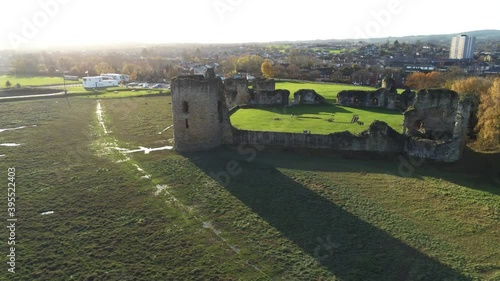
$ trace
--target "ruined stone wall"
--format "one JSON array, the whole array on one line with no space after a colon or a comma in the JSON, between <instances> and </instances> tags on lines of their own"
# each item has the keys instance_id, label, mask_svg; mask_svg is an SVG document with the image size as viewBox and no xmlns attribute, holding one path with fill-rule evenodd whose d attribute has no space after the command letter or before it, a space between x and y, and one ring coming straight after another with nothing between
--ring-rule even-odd
<instances>
[{"instance_id":1,"label":"ruined stone wall","mask_svg":"<svg viewBox=\"0 0 500 281\"><path fill-rule=\"evenodd\" d=\"M252 106L259 106L288 105L290 93L286 90L275 90L275 80L258 79L254 81L252 90L248 89L248 79L227 79L224 81L226 101L228 108L233 108L237 106L249 105Z\"/></svg>"},{"instance_id":2,"label":"ruined stone wall","mask_svg":"<svg viewBox=\"0 0 500 281\"><path fill-rule=\"evenodd\" d=\"M414 101L415 99L416 93L407 88L400 96L400 101L397 105L397 108L403 112L405 112L409 107L414 105Z\"/></svg>"},{"instance_id":3,"label":"ruined stone wall","mask_svg":"<svg viewBox=\"0 0 500 281\"><path fill-rule=\"evenodd\" d=\"M304 104L321 104L326 103L326 101L324 97L316 93L315 90L307 89L303 89L294 93L294 98L293 105Z\"/></svg>"},{"instance_id":4,"label":"ruined stone wall","mask_svg":"<svg viewBox=\"0 0 500 281\"><path fill-rule=\"evenodd\" d=\"M269 91L266 90L257 92L251 91L250 94L249 105L260 106L269 106L273 105L286 106L289 104L289 100L290 92L287 90L277 90Z\"/></svg>"},{"instance_id":5,"label":"ruined stone wall","mask_svg":"<svg viewBox=\"0 0 500 281\"><path fill-rule=\"evenodd\" d=\"M404 151L404 136L396 132L385 123L377 121L372 124L368 130L358 135L347 132L334 133L329 135L271 132L251 131L233 129L233 143L240 143L254 145L271 145L301 148L328 149L342 151L390 152L400 153Z\"/></svg>"},{"instance_id":6,"label":"ruined stone wall","mask_svg":"<svg viewBox=\"0 0 500 281\"><path fill-rule=\"evenodd\" d=\"M248 104L250 97L250 93L248 87L248 80L244 78L242 79L233 79L229 78L224 81L224 84L226 92L226 101L228 108L232 108L236 106Z\"/></svg>"},{"instance_id":7,"label":"ruined stone wall","mask_svg":"<svg viewBox=\"0 0 500 281\"><path fill-rule=\"evenodd\" d=\"M439 89L435 90L423 90L418 93L415 100L414 108L405 113L405 131L411 138L407 145L406 152L408 155L445 162L453 162L459 160L462 156L466 143L466 139L468 124L472 110L472 102L467 99L461 100L457 93L446 89ZM416 129L420 123L420 129Z\"/></svg>"},{"instance_id":8,"label":"ruined stone wall","mask_svg":"<svg viewBox=\"0 0 500 281\"><path fill-rule=\"evenodd\" d=\"M382 82L382 88L372 91L348 90L339 92L337 96L337 103L341 105L353 107L374 108L380 108L395 109L399 106L400 99L395 86L395 81L391 78L385 78Z\"/></svg>"},{"instance_id":9,"label":"ruined stone wall","mask_svg":"<svg viewBox=\"0 0 500 281\"><path fill-rule=\"evenodd\" d=\"M171 85L174 128L174 148L180 152L209 150L224 144L236 144L267 145L303 148L326 149L341 151L357 151L391 153L405 153L412 156L447 162L452 162L461 158L465 143L469 119L473 104L468 100L461 100L457 93L447 90L427 90L419 92L416 96L413 108L405 112L405 135L399 134L383 122L375 121L368 130L358 135L345 132L322 135L310 134L249 131L235 129L231 126L226 99L228 92L245 95L248 90L246 80L230 83L225 86L219 78L198 76L175 78ZM289 90L256 91L250 90L248 106L275 105L287 106L289 102ZM386 90L379 90L370 92L350 91L341 97L350 99L365 96L364 105L368 107L375 107L370 99L381 98L387 107ZM322 101L322 97L309 90L296 92L295 99L300 103L317 103ZM381 107L380 99L376 106Z\"/></svg>"},{"instance_id":10,"label":"ruined stone wall","mask_svg":"<svg viewBox=\"0 0 500 281\"><path fill-rule=\"evenodd\" d=\"M458 106L458 94L454 91L443 89L434 89L432 90L422 90L418 93L416 95L413 107L405 112L405 129L410 135L435 140L443 140L452 138Z\"/></svg>"},{"instance_id":11,"label":"ruined stone wall","mask_svg":"<svg viewBox=\"0 0 500 281\"><path fill-rule=\"evenodd\" d=\"M372 91L346 90L339 92L337 96L337 103L344 106L356 107L369 108L380 108L395 109L397 101L397 96L391 93L387 93L387 91L383 89Z\"/></svg>"},{"instance_id":12,"label":"ruined stone wall","mask_svg":"<svg viewBox=\"0 0 500 281\"><path fill-rule=\"evenodd\" d=\"M174 79L171 84L174 131L174 148L180 152L208 150L219 146L224 142L231 142L231 127L224 94L224 86L221 80L217 78L204 79L203 77L193 76Z\"/></svg>"},{"instance_id":13,"label":"ruined stone wall","mask_svg":"<svg viewBox=\"0 0 500 281\"><path fill-rule=\"evenodd\" d=\"M276 89L275 86L276 83L275 80L271 79L256 79L253 81L253 85L252 89L256 92L267 91L273 91Z\"/></svg>"}]
</instances>

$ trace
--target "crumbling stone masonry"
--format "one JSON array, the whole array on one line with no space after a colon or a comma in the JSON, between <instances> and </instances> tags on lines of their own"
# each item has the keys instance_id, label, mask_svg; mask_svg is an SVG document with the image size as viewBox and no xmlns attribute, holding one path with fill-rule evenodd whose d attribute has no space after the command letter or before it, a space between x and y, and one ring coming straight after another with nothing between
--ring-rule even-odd
<instances>
[{"instance_id":1,"label":"crumbling stone masonry","mask_svg":"<svg viewBox=\"0 0 500 281\"><path fill-rule=\"evenodd\" d=\"M313 90L307 89L303 89L294 93L294 98L293 105L306 104L321 104L326 103L326 101L324 97L318 94Z\"/></svg>"},{"instance_id":2,"label":"crumbling stone masonry","mask_svg":"<svg viewBox=\"0 0 500 281\"><path fill-rule=\"evenodd\" d=\"M349 132L342 132L323 135L294 133L272 132L238 130L233 128L233 144L263 145L284 146L286 147L326 149L341 151L354 151L398 153L404 150L404 136L395 131L384 122L377 121L370 125L368 130L358 135L355 135Z\"/></svg>"},{"instance_id":3,"label":"crumbling stone masonry","mask_svg":"<svg viewBox=\"0 0 500 281\"><path fill-rule=\"evenodd\" d=\"M344 106L358 107L371 108L379 108L396 109L397 104L399 101L399 95L397 94L397 90L394 86L394 81L391 79L384 79L383 83L381 88L374 91L370 91L348 90L338 93L337 98L337 103Z\"/></svg>"},{"instance_id":4,"label":"crumbling stone masonry","mask_svg":"<svg viewBox=\"0 0 500 281\"><path fill-rule=\"evenodd\" d=\"M221 145L232 141L231 128L224 92L224 86L222 82L219 78L210 78L206 79L202 76L188 76L175 79L171 83L174 132L174 149L181 152L210 150Z\"/></svg>"},{"instance_id":5,"label":"crumbling stone masonry","mask_svg":"<svg viewBox=\"0 0 500 281\"><path fill-rule=\"evenodd\" d=\"M253 81L253 85L252 89L256 92L267 91L274 91L276 83L275 80L271 79L267 80L269 79L258 78Z\"/></svg>"},{"instance_id":6,"label":"crumbling stone masonry","mask_svg":"<svg viewBox=\"0 0 500 281\"><path fill-rule=\"evenodd\" d=\"M249 104L250 100L250 93L248 87L248 81L246 78L236 79L229 78L224 80L224 84L226 92L226 100L228 108L232 108L236 106L244 105Z\"/></svg>"},{"instance_id":7,"label":"crumbling stone masonry","mask_svg":"<svg viewBox=\"0 0 500 281\"><path fill-rule=\"evenodd\" d=\"M401 93L399 101L397 108L403 112L404 112L409 108L407 107L413 106L415 98L416 93L407 88L403 93Z\"/></svg>"},{"instance_id":8,"label":"crumbling stone masonry","mask_svg":"<svg viewBox=\"0 0 500 281\"><path fill-rule=\"evenodd\" d=\"M286 133L239 130L231 126L226 101L226 90L221 80L214 77L191 76L175 79L172 83L172 99L174 126L174 147L177 151L182 152L210 150L224 144L234 145L245 144L273 145L291 147L328 149L342 151L361 151L393 154L397 153L444 162L452 162L461 158L465 143L468 123L471 112L472 104L469 100L463 99L455 92L447 90L423 90L416 94L414 105L405 112L404 133L400 134L383 122L376 121L365 131L358 135L354 135L348 132L334 133L327 135L314 135L309 132L299 133ZM264 104L280 104L287 105L289 92L284 90L263 91L256 97L251 96L256 92L250 91L251 100ZM309 92L302 95L299 93L296 97L311 97L307 102L321 100Z\"/></svg>"},{"instance_id":9,"label":"crumbling stone masonry","mask_svg":"<svg viewBox=\"0 0 500 281\"><path fill-rule=\"evenodd\" d=\"M289 98L290 94L288 90L275 90L275 81L273 80L258 79L253 82L253 86L251 90L248 89L248 79L230 79L232 78L224 80L227 107L232 108L243 105L258 106L268 106L272 105L285 106L289 104Z\"/></svg>"},{"instance_id":10,"label":"crumbling stone masonry","mask_svg":"<svg viewBox=\"0 0 500 281\"><path fill-rule=\"evenodd\" d=\"M454 162L461 158L466 142L468 124L472 109L472 104L471 100L466 98L462 99L456 92L445 89L434 89L432 90L422 90L416 95L414 105L405 112L404 133L410 136L406 151L409 155L446 162Z\"/></svg>"},{"instance_id":11,"label":"crumbling stone masonry","mask_svg":"<svg viewBox=\"0 0 500 281\"><path fill-rule=\"evenodd\" d=\"M250 92L250 97L249 104L257 106L268 106L273 105L286 106L289 104L289 100L290 92L287 90L262 90L257 92L253 91Z\"/></svg>"}]
</instances>

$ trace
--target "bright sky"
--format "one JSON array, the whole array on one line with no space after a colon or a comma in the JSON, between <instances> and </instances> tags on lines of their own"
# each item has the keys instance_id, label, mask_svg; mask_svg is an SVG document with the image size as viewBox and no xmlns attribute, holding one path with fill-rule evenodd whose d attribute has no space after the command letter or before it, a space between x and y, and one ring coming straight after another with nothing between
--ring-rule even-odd
<instances>
[{"instance_id":1,"label":"bright sky","mask_svg":"<svg viewBox=\"0 0 500 281\"><path fill-rule=\"evenodd\" d=\"M321 0L294 1L286 0L183 0L169 1L151 0L129 1L107 0L0 0L0 49L87 45L117 43L228 43L326 39L336 39L457 33L483 29L500 29L500 22L498 16L499 5L497 1L485 0L475 0L469 5L455 1L419 0L347 0L343 1Z\"/></svg>"}]
</instances>

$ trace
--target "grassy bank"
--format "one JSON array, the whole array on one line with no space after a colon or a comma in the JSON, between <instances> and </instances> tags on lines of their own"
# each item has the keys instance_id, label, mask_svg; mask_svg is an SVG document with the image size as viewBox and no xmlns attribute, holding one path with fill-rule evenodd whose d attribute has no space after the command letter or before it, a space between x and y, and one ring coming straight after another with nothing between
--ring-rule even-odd
<instances>
[{"instance_id":1,"label":"grassy bank","mask_svg":"<svg viewBox=\"0 0 500 281\"><path fill-rule=\"evenodd\" d=\"M301 133L305 130L309 130L314 134L327 134L335 132L349 131L353 133L358 133L366 130L373 121L378 120L383 121L387 123L398 132L402 132L403 119L403 115L399 112L382 109L364 109L354 108L332 105L316 105L314 106L304 105L288 108L280 108L272 107L252 109L240 109L231 116L231 123L237 128L246 130L263 131L269 131ZM359 120L365 124L350 123L354 114L359 116Z\"/></svg>"},{"instance_id":2,"label":"grassy bank","mask_svg":"<svg viewBox=\"0 0 500 281\"><path fill-rule=\"evenodd\" d=\"M203 228L203 223L189 212L171 201L166 202L166 195L156 196L157 183L145 178L132 161L117 163L124 157L105 145L113 138L105 135L96 120L96 100L71 98L69 107L63 100L25 101L13 103L0 103L2 113L10 118L1 120L0 128L28 127L0 133L0 143L20 143L19 147L0 147L0 169L6 172L8 167L16 167L17 245L16 275L9 275L4 267L1 280L170 280L191 278L229 280L233 276L246 276L250 279L259 279L261 274L247 264L238 255L227 253L228 249L214 233ZM1 234L4 250L7 231ZM53 215L40 215L48 211L53 211Z\"/></svg>"},{"instance_id":3,"label":"grassy bank","mask_svg":"<svg viewBox=\"0 0 500 281\"><path fill-rule=\"evenodd\" d=\"M93 90L87 90L81 86L76 87L72 87L68 88L68 93L74 95L74 96L100 98L100 99L117 98L123 98L138 97L156 95L165 94L169 94L170 90L147 89L137 88L137 89L122 87L114 87L105 89Z\"/></svg>"},{"instance_id":4,"label":"grassy bank","mask_svg":"<svg viewBox=\"0 0 500 281\"><path fill-rule=\"evenodd\" d=\"M0 89L6 88L6 82L9 81L13 87L19 83L22 87L31 86L56 85L64 85L64 80L62 76L56 77L24 77L18 76L0 75ZM82 82L66 80L66 84L77 84Z\"/></svg>"},{"instance_id":5,"label":"grassy bank","mask_svg":"<svg viewBox=\"0 0 500 281\"><path fill-rule=\"evenodd\" d=\"M290 91L290 99L293 99L293 94L297 91L301 89L313 89L319 94L326 98L327 101L331 102L335 102L337 97L338 93L344 90L361 90L368 91L375 90L376 88L364 86L360 86L340 84L314 83L316 82L276 82L276 89L285 89Z\"/></svg>"}]
</instances>

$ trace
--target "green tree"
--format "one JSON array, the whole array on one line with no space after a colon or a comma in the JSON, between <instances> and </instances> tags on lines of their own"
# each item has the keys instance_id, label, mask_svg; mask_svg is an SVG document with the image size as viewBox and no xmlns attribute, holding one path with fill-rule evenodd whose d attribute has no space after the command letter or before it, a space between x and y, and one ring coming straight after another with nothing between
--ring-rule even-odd
<instances>
[{"instance_id":1,"label":"green tree","mask_svg":"<svg viewBox=\"0 0 500 281\"><path fill-rule=\"evenodd\" d=\"M39 64L35 67L37 68L37 72L40 74L46 74L48 71L48 69L46 65L44 64Z\"/></svg>"},{"instance_id":2,"label":"green tree","mask_svg":"<svg viewBox=\"0 0 500 281\"><path fill-rule=\"evenodd\" d=\"M237 58L237 71L241 71L252 74L253 75L259 75L261 72L261 67L264 60L261 56L255 55L245 55Z\"/></svg>"},{"instance_id":3,"label":"green tree","mask_svg":"<svg viewBox=\"0 0 500 281\"><path fill-rule=\"evenodd\" d=\"M297 79L299 77L300 73L300 67L294 64L290 64L286 69L288 77L286 78Z\"/></svg>"},{"instance_id":4,"label":"green tree","mask_svg":"<svg viewBox=\"0 0 500 281\"><path fill-rule=\"evenodd\" d=\"M123 74L129 75L131 80L137 80L137 73L139 68L137 65L129 63L126 63L123 67L121 71L122 75Z\"/></svg>"},{"instance_id":5,"label":"green tree","mask_svg":"<svg viewBox=\"0 0 500 281\"><path fill-rule=\"evenodd\" d=\"M111 73L115 71L110 67L108 63L104 62L101 62L95 66L95 70L98 74L107 73Z\"/></svg>"},{"instance_id":6,"label":"green tree","mask_svg":"<svg viewBox=\"0 0 500 281\"><path fill-rule=\"evenodd\" d=\"M6 81L5 86L7 87L11 87L11 83L8 79L8 81Z\"/></svg>"},{"instance_id":7,"label":"green tree","mask_svg":"<svg viewBox=\"0 0 500 281\"><path fill-rule=\"evenodd\" d=\"M227 75L236 73L237 69L237 57L235 56L227 56L222 62L221 64L223 73Z\"/></svg>"},{"instance_id":8,"label":"green tree","mask_svg":"<svg viewBox=\"0 0 500 281\"><path fill-rule=\"evenodd\" d=\"M50 75L54 75L56 73L56 69L55 66L51 65L47 68L47 70L48 74Z\"/></svg>"},{"instance_id":9,"label":"green tree","mask_svg":"<svg viewBox=\"0 0 500 281\"><path fill-rule=\"evenodd\" d=\"M11 62L11 67L14 73L18 75L32 75L35 70L36 72L36 68L37 64L36 61L28 57L27 58L23 57L18 57Z\"/></svg>"},{"instance_id":10,"label":"green tree","mask_svg":"<svg viewBox=\"0 0 500 281\"><path fill-rule=\"evenodd\" d=\"M77 66L73 66L70 71L71 74L76 75L80 75L81 73L81 71L79 67Z\"/></svg>"},{"instance_id":11,"label":"green tree","mask_svg":"<svg viewBox=\"0 0 500 281\"><path fill-rule=\"evenodd\" d=\"M60 57L57 63L60 71L66 71L72 68L76 63L73 58L69 57L70 56Z\"/></svg>"}]
</instances>

